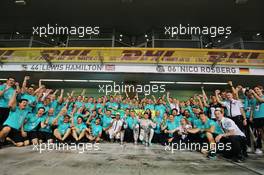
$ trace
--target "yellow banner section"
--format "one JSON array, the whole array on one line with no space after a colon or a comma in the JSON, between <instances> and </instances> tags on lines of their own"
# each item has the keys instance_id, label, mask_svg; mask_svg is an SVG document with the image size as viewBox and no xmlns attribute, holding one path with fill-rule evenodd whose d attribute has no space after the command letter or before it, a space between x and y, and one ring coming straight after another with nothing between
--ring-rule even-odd
<instances>
[{"instance_id":1,"label":"yellow banner section","mask_svg":"<svg viewBox=\"0 0 264 175\"><path fill-rule=\"evenodd\" d=\"M220 65L234 65L257 66L264 66L264 50L239 50L207 49L192 49L158 48L85 48L80 48L4 48L0 49L0 62L17 63L22 63L20 62L29 63L41 62L68 63L70 62L75 63L81 62L86 63L135 63L139 64L141 63L164 64L209 64L216 63Z\"/></svg>"}]
</instances>

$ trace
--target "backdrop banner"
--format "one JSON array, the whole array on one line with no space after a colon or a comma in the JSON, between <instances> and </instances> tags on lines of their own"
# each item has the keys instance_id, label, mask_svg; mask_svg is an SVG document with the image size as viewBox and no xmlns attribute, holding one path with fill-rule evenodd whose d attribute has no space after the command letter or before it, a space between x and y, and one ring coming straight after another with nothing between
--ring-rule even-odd
<instances>
[{"instance_id":1,"label":"backdrop banner","mask_svg":"<svg viewBox=\"0 0 264 175\"><path fill-rule=\"evenodd\" d=\"M117 63L158 64L189 64L208 65L212 64L225 65L248 66L264 66L264 50L239 50L207 49L192 49L158 48L9 48L3 49L0 49L0 62L5 63L17 63L21 62L28 63L39 63L43 62L60 63L98 63Z\"/></svg>"}]
</instances>

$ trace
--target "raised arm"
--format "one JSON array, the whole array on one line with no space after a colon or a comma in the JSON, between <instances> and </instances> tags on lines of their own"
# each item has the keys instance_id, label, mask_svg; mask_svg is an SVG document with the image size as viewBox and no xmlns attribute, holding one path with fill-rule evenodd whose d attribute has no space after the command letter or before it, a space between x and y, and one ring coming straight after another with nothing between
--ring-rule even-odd
<instances>
[{"instance_id":1,"label":"raised arm","mask_svg":"<svg viewBox=\"0 0 264 175\"><path fill-rule=\"evenodd\" d=\"M216 90L215 93L216 99L218 103L223 104L219 97L220 91L221 90Z\"/></svg>"},{"instance_id":2,"label":"raised arm","mask_svg":"<svg viewBox=\"0 0 264 175\"><path fill-rule=\"evenodd\" d=\"M264 103L264 99L263 99L259 96L257 95L255 91L251 89L251 90L248 91L253 94L257 101L261 102L259 103Z\"/></svg>"},{"instance_id":3,"label":"raised arm","mask_svg":"<svg viewBox=\"0 0 264 175\"><path fill-rule=\"evenodd\" d=\"M153 100L156 105L157 102L156 98L153 94L152 96Z\"/></svg>"},{"instance_id":4,"label":"raised arm","mask_svg":"<svg viewBox=\"0 0 264 175\"><path fill-rule=\"evenodd\" d=\"M21 93L25 93L26 91L27 81L31 78L29 76L25 76L23 82L21 90Z\"/></svg>"},{"instance_id":5,"label":"raised arm","mask_svg":"<svg viewBox=\"0 0 264 175\"><path fill-rule=\"evenodd\" d=\"M228 81L228 83L231 88L233 95L234 95L234 99L238 99L238 93L236 89L235 87L234 89L233 82L232 81Z\"/></svg>"},{"instance_id":6,"label":"raised arm","mask_svg":"<svg viewBox=\"0 0 264 175\"><path fill-rule=\"evenodd\" d=\"M14 109L16 106L16 100L17 94L15 90L13 94L13 95L10 100L8 106L10 107L8 108Z\"/></svg>"},{"instance_id":7,"label":"raised arm","mask_svg":"<svg viewBox=\"0 0 264 175\"><path fill-rule=\"evenodd\" d=\"M201 88L202 91L203 99L206 99L207 101L208 98L205 91L203 85Z\"/></svg>"},{"instance_id":8,"label":"raised arm","mask_svg":"<svg viewBox=\"0 0 264 175\"><path fill-rule=\"evenodd\" d=\"M60 96L58 98L58 102L61 104L63 100L64 89L61 89Z\"/></svg>"}]
</instances>

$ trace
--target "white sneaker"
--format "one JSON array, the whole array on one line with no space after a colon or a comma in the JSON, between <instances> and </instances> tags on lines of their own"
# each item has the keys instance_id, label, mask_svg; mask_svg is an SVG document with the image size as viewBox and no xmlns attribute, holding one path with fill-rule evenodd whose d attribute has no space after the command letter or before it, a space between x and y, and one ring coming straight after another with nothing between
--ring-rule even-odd
<instances>
[{"instance_id":1,"label":"white sneaker","mask_svg":"<svg viewBox=\"0 0 264 175\"><path fill-rule=\"evenodd\" d=\"M255 154L260 155L264 154L263 153L262 150L258 149L256 149Z\"/></svg>"},{"instance_id":2,"label":"white sneaker","mask_svg":"<svg viewBox=\"0 0 264 175\"><path fill-rule=\"evenodd\" d=\"M249 146L247 149L247 153L251 153L252 151L252 150Z\"/></svg>"}]
</instances>

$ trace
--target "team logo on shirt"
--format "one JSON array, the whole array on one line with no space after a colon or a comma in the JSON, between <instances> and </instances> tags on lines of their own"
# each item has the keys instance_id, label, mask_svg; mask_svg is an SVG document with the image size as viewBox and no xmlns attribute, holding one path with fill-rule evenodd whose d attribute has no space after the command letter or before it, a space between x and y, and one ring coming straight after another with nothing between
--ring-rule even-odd
<instances>
[{"instance_id":1,"label":"team logo on shirt","mask_svg":"<svg viewBox=\"0 0 264 175\"><path fill-rule=\"evenodd\" d=\"M232 125L232 124L229 120L228 122L226 122L222 125L226 128L230 128Z\"/></svg>"}]
</instances>

